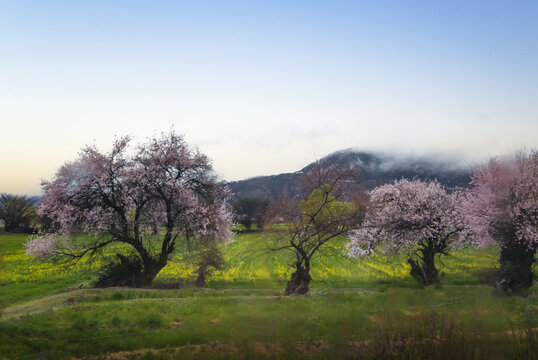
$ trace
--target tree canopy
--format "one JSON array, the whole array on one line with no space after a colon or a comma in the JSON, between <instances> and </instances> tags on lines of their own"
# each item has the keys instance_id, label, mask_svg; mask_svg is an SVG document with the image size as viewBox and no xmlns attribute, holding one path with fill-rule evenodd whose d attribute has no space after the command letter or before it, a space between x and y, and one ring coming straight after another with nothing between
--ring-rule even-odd
<instances>
[{"instance_id":1,"label":"tree canopy","mask_svg":"<svg viewBox=\"0 0 538 360\"><path fill-rule=\"evenodd\" d=\"M390 184L381 186L376 188L369 193L369 202L365 221L362 228L352 234L350 243L348 247L349 253L352 257L370 256L376 248L386 254L404 253L409 256L408 262L411 266L411 275L419 282L425 284L435 283L439 281L438 270L435 265L435 255L447 255L450 249L457 244L458 236L461 225L458 203L458 193L448 194L437 181L424 182L418 179L412 180L403 179Z\"/></svg>"},{"instance_id":2,"label":"tree canopy","mask_svg":"<svg viewBox=\"0 0 538 360\"><path fill-rule=\"evenodd\" d=\"M42 186L44 195L39 211L53 222L53 231L38 235L27 243L27 253L51 258L66 265L85 256L98 256L106 246L116 243L125 244L135 258L143 264L138 273L132 275L133 285L140 286L149 284L166 263L178 240L183 236L194 238L209 237L230 240L232 235L229 229L231 214L227 206L228 192L218 184L210 162L206 156L188 145L182 137L171 131L137 146L131 152L129 146L131 139L127 137L117 139L109 153L103 153L93 146L84 148L77 159L62 166L51 181L43 181ZM68 235L75 231L83 231L94 235L82 241L75 241ZM156 227L161 227L164 233L151 236L145 230L149 228L154 235ZM127 261L125 254L117 254L120 261Z\"/></svg>"},{"instance_id":3,"label":"tree canopy","mask_svg":"<svg viewBox=\"0 0 538 360\"><path fill-rule=\"evenodd\" d=\"M31 231L32 227L32 222L36 220L37 214L33 200L23 196L7 194L0 194L0 218L4 223L5 231L10 232L22 231L27 232Z\"/></svg>"},{"instance_id":4,"label":"tree canopy","mask_svg":"<svg viewBox=\"0 0 538 360\"><path fill-rule=\"evenodd\" d=\"M256 224L260 231L263 227L265 218L264 215L266 209L268 205L268 201L258 197L247 197L236 200L233 204L233 207L235 218L238 223L243 225L247 231L251 229L252 224Z\"/></svg>"},{"instance_id":5,"label":"tree canopy","mask_svg":"<svg viewBox=\"0 0 538 360\"><path fill-rule=\"evenodd\" d=\"M341 171L336 167L325 167L317 166L304 175L302 181L306 189L312 189L307 199L296 202L291 199L281 199L279 211L286 223L286 231L277 239L278 245L275 250L287 249L294 254L294 260L291 265L295 270L286 286L285 295L304 294L308 292L311 279L310 272L310 266L312 258L326 243L340 236L346 236L359 227L362 221L364 213L364 207L363 198L358 194L347 194L347 201L344 191L346 182L353 174L345 171Z\"/></svg>"}]
</instances>

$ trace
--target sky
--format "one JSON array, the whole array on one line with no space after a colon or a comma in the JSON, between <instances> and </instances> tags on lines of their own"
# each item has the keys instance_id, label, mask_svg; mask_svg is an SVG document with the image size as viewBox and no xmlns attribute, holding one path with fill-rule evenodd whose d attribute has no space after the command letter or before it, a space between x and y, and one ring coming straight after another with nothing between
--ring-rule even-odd
<instances>
[{"instance_id":1,"label":"sky","mask_svg":"<svg viewBox=\"0 0 538 360\"><path fill-rule=\"evenodd\" d=\"M41 179L51 179L62 164L75 159L83 145L93 144L106 151L116 136L130 135L138 142L172 128L213 160L214 169L222 179L230 180L295 171L331 152L347 148L422 155L437 154L456 156L469 163L523 148L538 148L538 1L226 1L0 1L0 192L39 195Z\"/></svg>"}]
</instances>

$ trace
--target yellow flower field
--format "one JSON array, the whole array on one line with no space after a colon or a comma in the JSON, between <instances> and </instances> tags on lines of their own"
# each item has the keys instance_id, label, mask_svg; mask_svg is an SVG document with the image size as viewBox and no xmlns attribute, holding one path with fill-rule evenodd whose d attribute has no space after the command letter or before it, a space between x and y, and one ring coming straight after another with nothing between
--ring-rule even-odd
<instances>
[{"instance_id":1,"label":"yellow flower field","mask_svg":"<svg viewBox=\"0 0 538 360\"><path fill-rule=\"evenodd\" d=\"M289 265L293 260L291 252L283 250L276 252L267 250L272 246L272 233L249 233L236 236L235 240L225 247L226 264L224 269L212 272L207 281L208 286L235 287L246 284L250 287L282 286L293 270ZM370 258L358 259L350 259L345 256L344 241L341 239L327 245L320 253L316 254L311 267L312 282L313 287L343 287L366 286L376 283L394 282L413 283L409 275L409 267L404 256L390 257L379 255ZM1 248L0 283L5 284L17 282L35 282L54 279L74 277L83 277L89 280L97 275L97 271L103 264L105 259L101 258L91 263L85 258L72 267L65 268L27 256L23 251L24 236L11 237L9 249ZM477 270L494 267L498 257L496 249L470 250L459 251L438 261L438 266L444 274L443 283L477 283L474 274ZM177 251L170 259L167 266L157 276L156 281L173 282L192 282L196 275L196 267L189 259L189 253L185 251ZM7 240L7 236L0 236L0 240L3 238ZM108 251L109 256L115 251Z\"/></svg>"}]
</instances>

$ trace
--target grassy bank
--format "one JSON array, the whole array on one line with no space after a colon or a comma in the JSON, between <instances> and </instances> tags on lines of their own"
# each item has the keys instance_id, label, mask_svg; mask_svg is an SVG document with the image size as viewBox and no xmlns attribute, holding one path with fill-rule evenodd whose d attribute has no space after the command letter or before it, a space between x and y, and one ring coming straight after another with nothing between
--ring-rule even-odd
<instances>
[{"instance_id":1,"label":"grassy bank","mask_svg":"<svg viewBox=\"0 0 538 360\"><path fill-rule=\"evenodd\" d=\"M96 274L88 262L71 269L61 270L26 257L23 253L24 236L0 235L1 276L0 299L5 305L0 324L0 359L38 359L81 358L99 359L234 358L363 358L367 359L416 358L447 359L451 358L480 359L533 358L536 352L537 302L534 297L501 297L494 295L491 287L479 284L477 272L494 266L497 255L495 249L461 251L444 260L443 285L421 289L409 278L404 258L376 258L352 262L342 255L342 244L336 243L313 263L313 292L303 297L283 297L283 290L289 271L287 254L266 252L269 234L250 233L240 235L226 248L227 268L210 276L207 289L200 290L188 287L168 290L111 288L107 289L90 289ZM188 282L193 276L185 251L178 251L157 280L157 284Z\"/></svg>"}]
</instances>

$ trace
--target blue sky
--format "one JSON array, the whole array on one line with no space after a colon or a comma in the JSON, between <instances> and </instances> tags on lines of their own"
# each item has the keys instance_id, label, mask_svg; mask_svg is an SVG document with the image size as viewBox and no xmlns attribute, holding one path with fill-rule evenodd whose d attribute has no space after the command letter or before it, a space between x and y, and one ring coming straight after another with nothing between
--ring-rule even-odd
<instances>
[{"instance_id":1,"label":"blue sky","mask_svg":"<svg viewBox=\"0 0 538 360\"><path fill-rule=\"evenodd\" d=\"M94 143L106 150L115 135L130 134L140 140L172 127L213 159L214 167L222 177L229 180L296 170L327 153L344 148L458 156L468 163L523 147L538 147L538 2L534 1L368 1L185 1L0 1L0 119L3 137L0 143L0 192L38 194L40 178L51 178L59 165L74 158L83 144Z\"/></svg>"}]
</instances>

